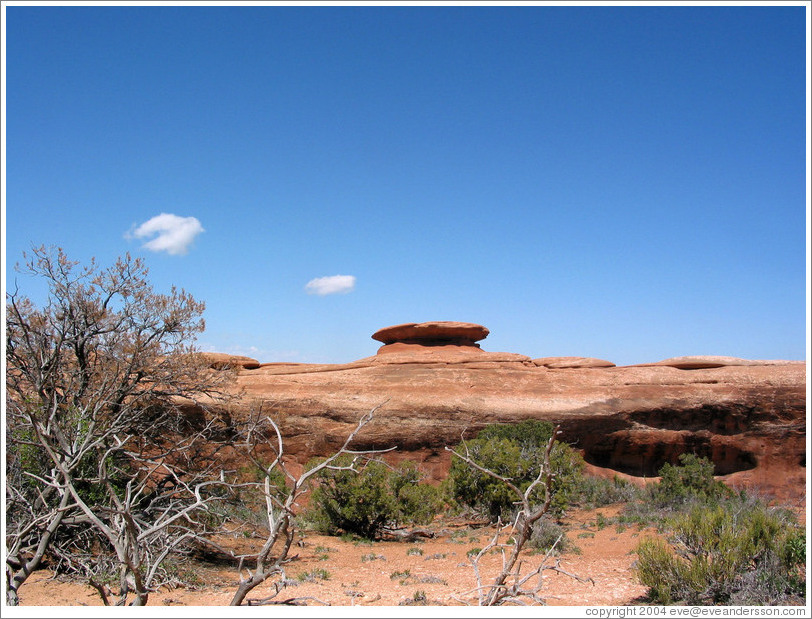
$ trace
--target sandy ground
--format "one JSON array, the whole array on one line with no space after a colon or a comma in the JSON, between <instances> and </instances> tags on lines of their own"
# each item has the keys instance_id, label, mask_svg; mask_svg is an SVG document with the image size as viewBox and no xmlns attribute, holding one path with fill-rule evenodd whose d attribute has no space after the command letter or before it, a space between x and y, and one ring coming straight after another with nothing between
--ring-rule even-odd
<instances>
[{"instance_id":1,"label":"sandy ground","mask_svg":"<svg viewBox=\"0 0 812 619\"><path fill-rule=\"evenodd\" d=\"M446 520L430 527L437 536L417 543L401 542L360 543L306 532L297 542L292 553L296 557L287 565L287 577L297 584L285 588L274 600L279 601L297 597L309 606L399 606L420 599L434 606L476 604L476 579L467 551L486 546L494 529ZM646 590L636 579L633 568L636 557L634 550L641 539L655 532L632 527L624 530L613 524L599 528L596 519L599 512L610 518L617 508L608 507L571 515L565 522L568 538L578 549L560 554L560 569L588 580L580 581L551 570L544 570L541 594L548 606L624 605L639 603ZM188 565L201 581L196 587L161 590L150 595L149 604L156 606L228 606L239 578L236 567L195 562ZM21 604L29 606L101 606L99 595L90 587L53 578L50 572L45 570L35 573L19 591ZM502 559L496 553L484 556L480 566L485 584L498 570ZM272 595L273 589L267 582L251 592L249 599L261 599ZM544 555L525 553L526 572L539 565ZM255 539L245 541L258 547L263 540Z\"/></svg>"}]
</instances>

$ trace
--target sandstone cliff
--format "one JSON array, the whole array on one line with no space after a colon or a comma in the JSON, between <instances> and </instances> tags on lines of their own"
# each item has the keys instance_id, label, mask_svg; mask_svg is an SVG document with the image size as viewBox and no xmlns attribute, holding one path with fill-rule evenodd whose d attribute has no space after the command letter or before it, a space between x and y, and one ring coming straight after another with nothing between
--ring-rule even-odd
<instances>
[{"instance_id":1,"label":"sandstone cliff","mask_svg":"<svg viewBox=\"0 0 812 619\"><path fill-rule=\"evenodd\" d=\"M486 424L536 418L561 424L562 438L581 451L594 474L622 475L641 480L653 477L665 462L676 462L680 453L691 452L711 458L718 473L729 485L751 487L784 499L799 500L805 493L805 461L806 363L787 361L756 361L722 357L685 357L637 366L616 367L611 362L583 357L534 359L513 353L483 352L464 323L429 323L453 325L459 340L428 328L425 342L415 338L416 329L401 330L405 338L380 338L385 343L378 355L346 364L334 365L275 363L255 364L239 358L235 392L240 395L230 406L230 415L242 416L260 405L280 422L288 451L301 464L314 455L326 455L339 446L362 414L380 405L374 420L359 437L359 447L399 447L392 459L415 459L437 480L444 476L451 462L444 446L457 444L462 436L471 437Z\"/></svg>"}]
</instances>

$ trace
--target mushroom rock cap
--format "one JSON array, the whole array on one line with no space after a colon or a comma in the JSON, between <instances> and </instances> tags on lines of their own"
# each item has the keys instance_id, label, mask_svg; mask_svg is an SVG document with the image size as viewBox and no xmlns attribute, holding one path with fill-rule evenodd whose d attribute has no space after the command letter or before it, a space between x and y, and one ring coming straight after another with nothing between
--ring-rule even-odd
<instances>
[{"instance_id":1,"label":"mushroom rock cap","mask_svg":"<svg viewBox=\"0 0 812 619\"><path fill-rule=\"evenodd\" d=\"M488 329L481 325L470 323L447 321L438 322L408 323L382 328L373 334L372 338L385 344L392 344L398 342L411 343L428 345L447 344L470 345L477 346L474 342L486 338L489 333Z\"/></svg>"}]
</instances>

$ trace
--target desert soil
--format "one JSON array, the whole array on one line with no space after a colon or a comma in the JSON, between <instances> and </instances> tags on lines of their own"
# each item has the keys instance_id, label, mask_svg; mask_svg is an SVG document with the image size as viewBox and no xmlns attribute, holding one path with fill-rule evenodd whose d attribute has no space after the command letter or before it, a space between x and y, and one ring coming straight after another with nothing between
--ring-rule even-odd
<instances>
[{"instance_id":1,"label":"desert soil","mask_svg":"<svg viewBox=\"0 0 812 619\"><path fill-rule=\"evenodd\" d=\"M295 557L287 566L287 578L297 583L284 589L274 600L279 601L298 598L309 606L398 606L423 597L429 605L455 605L476 604L476 578L468 556L468 550L485 547L495 529L454 520L436 521L430 528L436 536L416 543L387 541L362 543L306 532L299 537L292 550ZM640 603L647 589L637 581L633 567L636 557L634 550L642 538L656 534L652 529L624 528L611 524L599 528L597 518L599 513L608 519L618 511L611 506L572 514L563 522L573 549L557 556L560 569L584 579L580 581L553 570L543 570L543 585L540 594L548 606L628 605ZM192 587L160 590L150 595L149 604L169 606L228 606L239 578L236 566L194 561L188 564L200 582ZM32 575L19 591L21 606L101 606L99 595L91 587L54 578L51 572L43 570ZM495 574L501 562L499 555L487 554L480 564L484 584ZM258 600L272 595L273 589L269 582L251 591L249 599ZM540 564L544 555L526 553L526 573ZM249 546L259 549L263 539L238 540L243 551Z\"/></svg>"}]
</instances>

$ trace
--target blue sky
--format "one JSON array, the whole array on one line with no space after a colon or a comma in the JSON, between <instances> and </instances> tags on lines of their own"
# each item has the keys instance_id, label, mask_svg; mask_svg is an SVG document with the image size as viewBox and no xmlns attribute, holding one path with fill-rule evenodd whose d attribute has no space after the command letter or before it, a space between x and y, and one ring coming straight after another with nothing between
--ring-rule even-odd
<instances>
[{"instance_id":1,"label":"blue sky","mask_svg":"<svg viewBox=\"0 0 812 619\"><path fill-rule=\"evenodd\" d=\"M481 347L532 356L595 356L623 365L693 354L728 355L756 359L804 359L807 342L807 6L788 6L303 6L6 6L5 260L7 281L26 291L34 285L10 270L31 245L61 245L73 259L109 264L126 251L145 258L158 291L177 284L208 304L201 349L253 356L261 361L347 362L374 354L379 344L369 337L380 327L406 322L453 320L481 323L492 331Z\"/></svg>"}]
</instances>

